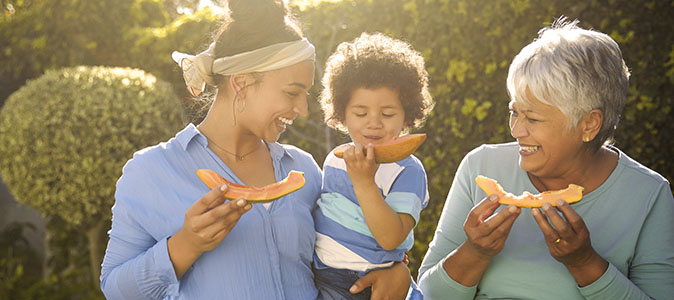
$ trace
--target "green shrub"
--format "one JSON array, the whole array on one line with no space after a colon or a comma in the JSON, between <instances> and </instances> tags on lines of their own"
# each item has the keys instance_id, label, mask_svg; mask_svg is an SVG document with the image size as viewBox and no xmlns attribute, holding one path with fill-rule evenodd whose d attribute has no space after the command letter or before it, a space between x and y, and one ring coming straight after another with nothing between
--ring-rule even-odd
<instances>
[{"instance_id":1,"label":"green shrub","mask_svg":"<svg viewBox=\"0 0 674 300\"><path fill-rule=\"evenodd\" d=\"M88 67L77 67L50 71L28 83L9 97L0 114L0 171L3 179L18 202L37 208L46 218L55 217L65 220L70 226L86 229L93 275L97 277L101 254L99 247L105 221L110 219L110 209L114 202L115 185L124 164L136 150L165 140L173 135L184 125L182 105L173 92L170 85L141 70L124 68Z\"/></svg>"}]
</instances>

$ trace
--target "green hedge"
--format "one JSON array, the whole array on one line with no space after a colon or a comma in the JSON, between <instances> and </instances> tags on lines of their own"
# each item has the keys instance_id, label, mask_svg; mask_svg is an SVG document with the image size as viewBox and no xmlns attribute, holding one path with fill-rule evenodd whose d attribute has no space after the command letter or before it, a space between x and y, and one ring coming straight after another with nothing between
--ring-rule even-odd
<instances>
[{"instance_id":1,"label":"green hedge","mask_svg":"<svg viewBox=\"0 0 674 300\"><path fill-rule=\"evenodd\" d=\"M3 179L19 202L35 207L46 215L57 216L75 225L90 225L110 215L110 208L114 202L114 184L121 173L121 168L133 152L145 146L154 144L171 136L183 126L181 103L172 91L171 86L140 70L97 67L77 67L45 72L43 76L29 82L7 100L0 114L0 167Z\"/></svg>"},{"instance_id":2,"label":"green hedge","mask_svg":"<svg viewBox=\"0 0 674 300\"><path fill-rule=\"evenodd\" d=\"M168 139L184 126L182 104L175 95L170 85L141 70L124 68L88 67L83 66L49 71L28 83L9 97L0 114L0 171L3 179L18 202L32 206L49 219L58 218L87 235L93 283L97 286L101 252L100 242L111 216L111 207L114 203L115 183L121 174L124 163L139 149Z\"/></svg>"}]
</instances>

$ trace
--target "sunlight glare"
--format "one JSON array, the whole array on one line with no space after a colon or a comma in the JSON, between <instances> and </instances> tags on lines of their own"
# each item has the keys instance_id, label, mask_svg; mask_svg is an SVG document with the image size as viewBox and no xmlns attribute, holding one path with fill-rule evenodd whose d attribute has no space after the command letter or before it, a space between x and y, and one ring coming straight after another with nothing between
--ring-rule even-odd
<instances>
[{"instance_id":1,"label":"sunlight glare","mask_svg":"<svg viewBox=\"0 0 674 300\"><path fill-rule=\"evenodd\" d=\"M289 0L289 4L290 3L296 6L301 10L303 10L308 7L316 6L323 2L339 2L343 0Z\"/></svg>"}]
</instances>

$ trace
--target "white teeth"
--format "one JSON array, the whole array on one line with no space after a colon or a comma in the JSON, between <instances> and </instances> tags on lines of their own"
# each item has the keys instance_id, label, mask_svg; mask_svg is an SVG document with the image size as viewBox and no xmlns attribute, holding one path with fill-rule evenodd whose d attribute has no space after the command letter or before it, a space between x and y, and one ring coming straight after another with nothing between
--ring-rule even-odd
<instances>
[{"instance_id":1,"label":"white teeth","mask_svg":"<svg viewBox=\"0 0 674 300\"><path fill-rule=\"evenodd\" d=\"M291 125L293 124L293 120L292 119L288 119L283 117L278 117L278 119L282 122L287 125Z\"/></svg>"},{"instance_id":2,"label":"white teeth","mask_svg":"<svg viewBox=\"0 0 674 300\"><path fill-rule=\"evenodd\" d=\"M520 148L522 151L531 153L535 152L540 149L540 146L520 146Z\"/></svg>"}]
</instances>

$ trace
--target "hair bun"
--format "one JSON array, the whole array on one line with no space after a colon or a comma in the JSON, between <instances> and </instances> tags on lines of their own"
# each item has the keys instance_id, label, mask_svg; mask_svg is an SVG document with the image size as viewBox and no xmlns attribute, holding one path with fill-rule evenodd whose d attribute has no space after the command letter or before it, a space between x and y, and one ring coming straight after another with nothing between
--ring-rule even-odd
<instances>
[{"instance_id":1,"label":"hair bun","mask_svg":"<svg viewBox=\"0 0 674 300\"><path fill-rule=\"evenodd\" d=\"M301 39L303 35L300 26L292 16L284 0L229 0L228 4L229 10L227 15L216 36L215 57L223 57L257 49L273 44Z\"/></svg>"},{"instance_id":2,"label":"hair bun","mask_svg":"<svg viewBox=\"0 0 674 300\"><path fill-rule=\"evenodd\" d=\"M289 13L285 1L281 0L229 0L229 17L236 22L254 23L264 20L263 23L270 24L283 24L285 16Z\"/></svg>"}]
</instances>

